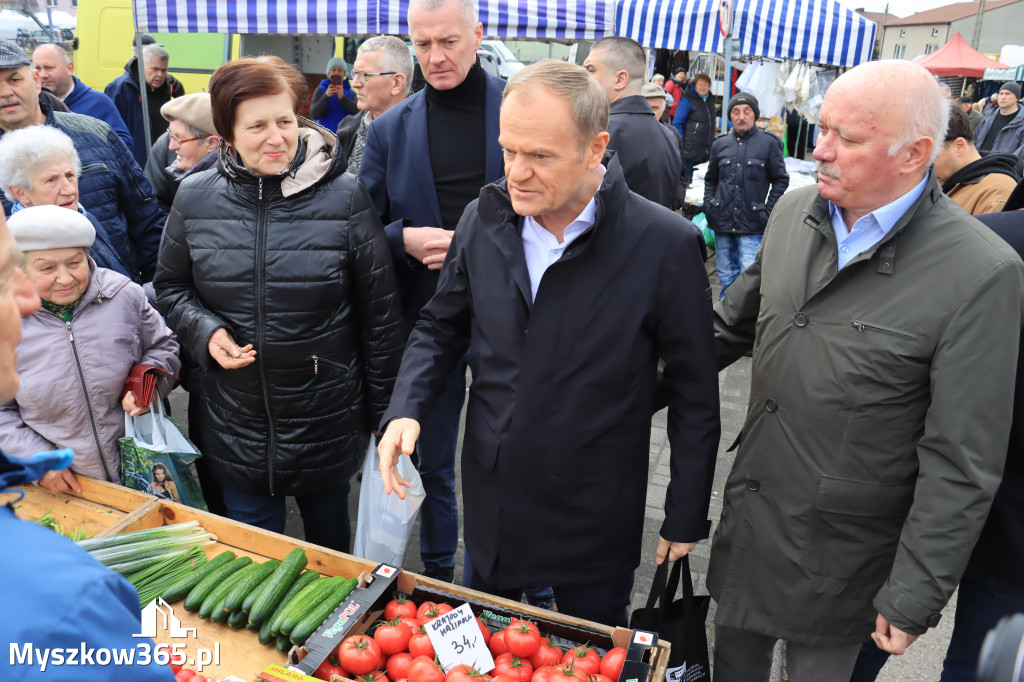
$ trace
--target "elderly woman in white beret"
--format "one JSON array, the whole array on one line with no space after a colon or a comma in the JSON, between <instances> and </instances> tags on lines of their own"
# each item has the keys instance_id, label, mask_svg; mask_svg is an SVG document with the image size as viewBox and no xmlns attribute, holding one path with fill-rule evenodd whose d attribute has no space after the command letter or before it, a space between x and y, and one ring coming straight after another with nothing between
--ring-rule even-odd
<instances>
[{"instance_id":1,"label":"elderly woman in white beret","mask_svg":"<svg viewBox=\"0 0 1024 682\"><path fill-rule=\"evenodd\" d=\"M92 223L82 214L56 205L31 206L13 214L7 224L24 257L23 269L42 301L42 308L22 321L22 339L17 348L20 385L14 400L0 407L0 447L11 454L23 457L58 448L72 448L76 454L70 470L48 472L38 483L53 492L80 491L76 473L120 483L118 440L124 435L125 411L134 416L146 412L147 406L138 406L131 391L121 398L129 372L135 364L153 365L175 375L179 368L177 340L147 299L142 288L123 275L97 266L88 254L96 236ZM161 396L171 389L171 381L162 378L158 386Z\"/></svg>"},{"instance_id":2,"label":"elderly woman in white beret","mask_svg":"<svg viewBox=\"0 0 1024 682\"><path fill-rule=\"evenodd\" d=\"M168 130L155 141L144 171L153 185L162 210L168 212L182 180L194 174L217 167L217 150L221 140L213 124L209 93L195 93L175 98L162 105L160 113L169 123Z\"/></svg>"},{"instance_id":3,"label":"elderly woman in white beret","mask_svg":"<svg viewBox=\"0 0 1024 682\"><path fill-rule=\"evenodd\" d=\"M32 126L6 133L0 141L0 186L13 205L12 213L30 206L55 205L81 213L91 222L97 237L89 251L97 265L128 275L129 271L100 223L79 201L78 179L81 173L81 162L72 140L65 132L50 126Z\"/></svg>"}]
</instances>

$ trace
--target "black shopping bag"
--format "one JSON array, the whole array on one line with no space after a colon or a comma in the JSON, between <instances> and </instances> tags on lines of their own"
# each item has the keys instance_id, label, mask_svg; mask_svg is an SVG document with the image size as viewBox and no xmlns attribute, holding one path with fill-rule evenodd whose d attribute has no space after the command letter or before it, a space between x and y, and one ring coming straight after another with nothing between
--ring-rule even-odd
<instances>
[{"instance_id":1,"label":"black shopping bag","mask_svg":"<svg viewBox=\"0 0 1024 682\"><path fill-rule=\"evenodd\" d=\"M661 639L670 643L671 647L666 678L667 682L711 682L709 656L705 624L711 599L709 595L694 597L688 557L684 557L674 564L666 585L667 561L657 567L646 607L634 610L630 622L630 628L656 632ZM674 600L683 570L686 574L683 582L683 599Z\"/></svg>"}]
</instances>

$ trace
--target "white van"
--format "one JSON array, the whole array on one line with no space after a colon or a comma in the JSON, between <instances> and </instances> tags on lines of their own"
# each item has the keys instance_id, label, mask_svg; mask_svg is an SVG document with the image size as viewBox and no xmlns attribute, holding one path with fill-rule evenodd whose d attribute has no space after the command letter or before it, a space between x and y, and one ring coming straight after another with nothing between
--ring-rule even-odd
<instances>
[{"instance_id":1,"label":"white van","mask_svg":"<svg viewBox=\"0 0 1024 682\"><path fill-rule=\"evenodd\" d=\"M508 48L503 41L497 40L482 40L480 50L485 50L494 56L498 69L498 75L502 78L506 80L525 66Z\"/></svg>"}]
</instances>

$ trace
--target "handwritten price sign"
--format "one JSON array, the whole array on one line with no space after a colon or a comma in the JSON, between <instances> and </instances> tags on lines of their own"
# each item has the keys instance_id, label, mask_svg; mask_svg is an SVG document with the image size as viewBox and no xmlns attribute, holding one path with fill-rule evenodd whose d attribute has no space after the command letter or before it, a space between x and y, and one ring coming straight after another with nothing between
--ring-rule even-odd
<instances>
[{"instance_id":1,"label":"handwritten price sign","mask_svg":"<svg viewBox=\"0 0 1024 682\"><path fill-rule=\"evenodd\" d=\"M424 625L430 641L434 648L443 669L447 671L457 665L463 664L468 665L482 672L488 672L494 669L494 661L484 639L479 624L467 603L432 620Z\"/></svg>"}]
</instances>

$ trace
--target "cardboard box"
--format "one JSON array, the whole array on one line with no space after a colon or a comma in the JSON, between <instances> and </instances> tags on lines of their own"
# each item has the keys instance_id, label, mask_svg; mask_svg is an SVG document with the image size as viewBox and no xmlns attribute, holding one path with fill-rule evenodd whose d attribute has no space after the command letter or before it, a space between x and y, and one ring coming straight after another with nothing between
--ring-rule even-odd
<instances>
[{"instance_id":1,"label":"cardboard box","mask_svg":"<svg viewBox=\"0 0 1024 682\"><path fill-rule=\"evenodd\" d=\"M32 484L17 487L25 494L19 501L17 493L8 492L4 494L4 502L12 503L17 517L27 520L35 520L50 511L63 528L69 532L80 526L93 538L124 532L123 528L155 505L157 500L155 496L89 477L76 476L82 488L82 493L54 494L42 487Z\"/></svg>"}]
</instances>

